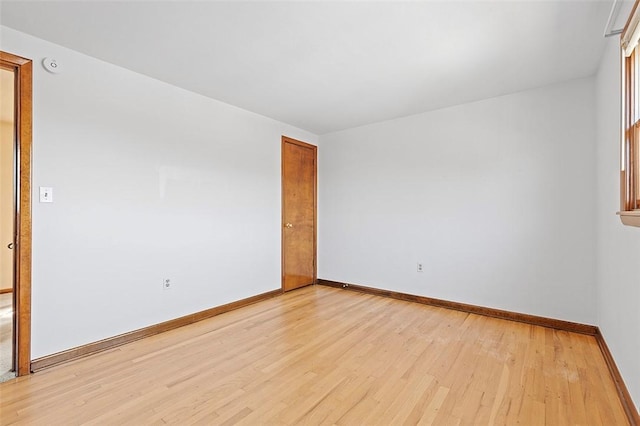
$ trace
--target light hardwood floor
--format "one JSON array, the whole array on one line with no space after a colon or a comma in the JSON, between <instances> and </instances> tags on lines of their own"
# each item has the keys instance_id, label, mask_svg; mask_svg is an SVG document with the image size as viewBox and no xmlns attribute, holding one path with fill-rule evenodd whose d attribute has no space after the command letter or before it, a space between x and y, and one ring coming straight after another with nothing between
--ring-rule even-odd
<instances>
[{"instance_id":1,"label":"light hardwood floor","mask_svg":"<svg viewBox=\"0 0 640 426\"><path fill-rule=\"evenodd\" d=\"M593 337L315 285L200 322L28 376L0 384L0 424L93 424L97 425L190 424L330 424L361 425L429 424L478 425L490 424L559 425L628 425L606 365Z\"/></svg>"}]
</instances>

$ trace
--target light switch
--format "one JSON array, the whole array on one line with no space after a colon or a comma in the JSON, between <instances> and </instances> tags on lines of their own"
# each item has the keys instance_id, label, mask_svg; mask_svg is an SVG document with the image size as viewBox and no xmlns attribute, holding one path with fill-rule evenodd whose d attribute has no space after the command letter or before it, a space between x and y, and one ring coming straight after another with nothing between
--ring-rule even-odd
<instances>
[{"instance_id":1,"label":"light switch","mask_svg":"<svg viewBox=\"0 0 640 426\"><path fill-rule=\"evenodd\" d=\"M53 188L49 187L40 187L40 202L43 203L49 203L53 202Z\"/></svg>"}]
</instances>

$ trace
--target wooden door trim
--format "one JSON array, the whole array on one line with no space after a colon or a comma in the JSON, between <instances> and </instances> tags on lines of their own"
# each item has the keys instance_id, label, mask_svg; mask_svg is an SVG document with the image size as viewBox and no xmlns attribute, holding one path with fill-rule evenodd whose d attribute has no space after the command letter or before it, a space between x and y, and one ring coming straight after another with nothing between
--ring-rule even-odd
<instances>
[{"instance_id":1,"label":"wooden door trim","mask_svg":"<svg viewBox=\"0 0 640 426\"><path fill-rule=\"evenodd\" d=\"M16 94L17 106L16 117L16 130L18 157L18 197L16 217L17 236L15 258L16 268L15 272L16 330L16 372L18 376L30 374L31 350L31 263L32 241L31 210L31 159L32 137L32 60L0 51L0 65L15 70L17 83Z\"/></svg>"},{"instance_id":2,"label":"wooden door trim","mask_svg":"<svg viewBox=\"0 0 640 426\"><path fill-rule=\"evenodd\" d=\"M314 155L314 167L313 171L314 177L314 203L313 207L314 211L313 248L313 284L317 284L317 179L317 146L282 135L281 143L281 222L280 226L281 230L281 287L283 292L285 291L284 270L285 270L284 259L284 243L285 239L284 226L285 220L284 216L285 210L284 187L284 163L283 159L284 147L286 143L292 144L311 149Z\"/></svg>"}]
</instances>

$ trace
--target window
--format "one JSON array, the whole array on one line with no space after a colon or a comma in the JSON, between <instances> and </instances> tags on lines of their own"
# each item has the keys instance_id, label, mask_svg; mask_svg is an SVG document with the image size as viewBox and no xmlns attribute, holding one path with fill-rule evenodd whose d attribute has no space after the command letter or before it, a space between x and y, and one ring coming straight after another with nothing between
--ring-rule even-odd
<instances>
[{"instance_id":1,"label":"window","mask_svg":"<svg viewBox=\"0 0 640 426\"><path fill-rule=\"evenodd\" d=\"M627 225L640 226L640 49L639 45L640 35L640 13L637 0L630 17L621 36L622 64L623 74L622 82L623 94L623 107L621 157L621 200L620 215L623 223Z\"/></svg>"}]
</instances>

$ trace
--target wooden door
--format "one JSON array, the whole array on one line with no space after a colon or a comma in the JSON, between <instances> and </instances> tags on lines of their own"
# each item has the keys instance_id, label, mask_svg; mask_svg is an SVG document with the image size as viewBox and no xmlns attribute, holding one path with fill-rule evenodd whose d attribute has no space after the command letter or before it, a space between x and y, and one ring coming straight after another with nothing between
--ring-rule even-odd
<instances>
[{"instance_id":1,"label":"wooden door","mask_svg":"<svg viewBox=\"0 0 640 426\"><path fill-rule=\"evenodd\" d=\"M288 291L311 284L315 284L316 280L316 211L317 147L313 145L282 136L282 287L284 291Z\"/></svg>"}]
</instances>

